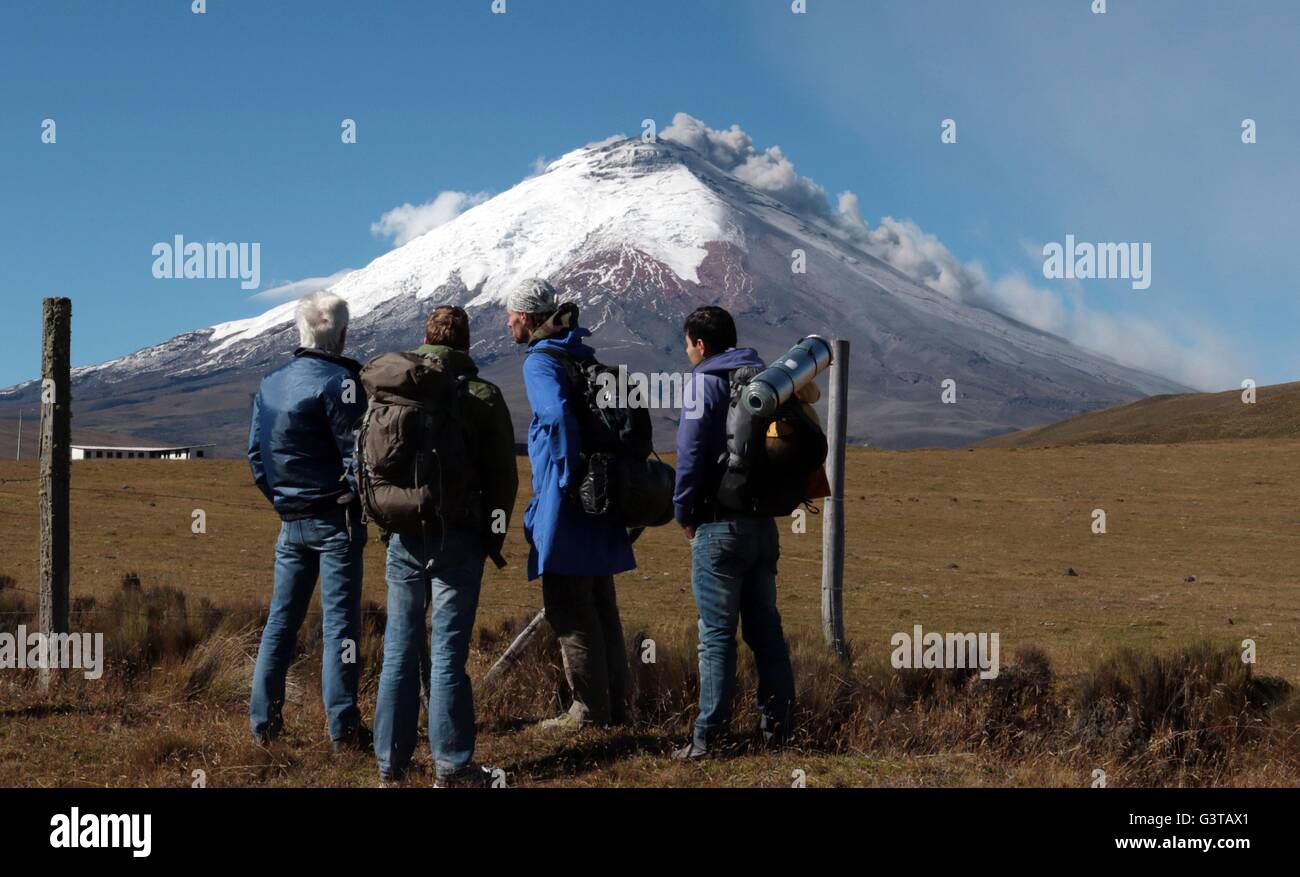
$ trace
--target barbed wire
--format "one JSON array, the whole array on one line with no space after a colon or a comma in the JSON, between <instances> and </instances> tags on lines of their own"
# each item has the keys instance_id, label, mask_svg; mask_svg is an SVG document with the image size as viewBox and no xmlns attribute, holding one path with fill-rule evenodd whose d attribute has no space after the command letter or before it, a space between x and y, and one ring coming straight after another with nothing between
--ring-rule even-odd
<instances>
[{"instance_id":1,"label":"barbed wire","mask_svg":"<svg viewBox=\"0 0 1300 877\"><path fill-rule=\"evenodd\" d=\"M89 607L69 609L70 614L89 615L104 613L121 615L132 614L139 616L178 615L182 617L208 617L228 614L234 610L228 607L169 609L165 607L149 606L137 607L97 605ZM139 490L135 488L121 489L93 487L70 487L71 490L115 496L124 495L181 500L197 503L214 504L249 511L274 513L269 504L254 505L189 495ZM516 610L536 614L541 605L479 600L479 610ZM231 589L207 587L205 594L192 594L181 590L184 595L202 598L214 593L231 596L237 593ZM30 615L39 610L34 608L30 610L0 610L0 616ZM38 591L13 586L6 589L39 597ZM362 615L386 614L387 609L363 609ZM38 481L34 479L0 479L0 484ZM314 618L324 614L322 609L307 610L305 617ZM0 491L0 495L26 499L25 494ZM0 514L22 515L26 513L16 510L0 509ZM782 559L797 560L803 559L790 557Z\"/></svg>"},{"instance_id":2,"label":"barbed wire","mask_svg":"<svg viewBox=\"0 0 1300 877\"><path fill-rule=\"evenodd\" d=\"M230 507L248 511L260 512L264 511L273 513L273 507L268 503L254 505L209 497L199 497L188 495L164 493L143 490L133 487L118 488L100 487L85 487L69 486L70 491L75 491L116 496L132 496L167 499L185 500L189 502ZM30 498L29 495L4 491L0 491L0 496L11 496L17 498ZM0 485L16 482L0 480ZM33 482L37 479L26 479Z\"/></svg>"},{"instance_id":3,"label":"barbed wire","mask_svg":"<svg viewBox=\"0 0 1300 877\"><path fill-rule=\"evenodd\" d=\"M68 609L70 615L94 615L100 613L115 615L130 614L140 616L196 618L229 615L242 607L226 606L198 607L186 606L182 608L155 605L135 606L96 605ZM479 601L478 609L498 610L502 609L521 610L535 614L541 607L537 604L525 604L502 601ZM27 609L0 610L0 616L32 615L38 612L38 607ZM369 616L389 614L385 607L361 607L360 614ZM26 588L8 587L0 591L14 591L40 598L40 593ZM304 617L314 618L326 614L320 609L308 609ZM196 595L202 598L207 595Z\"/></svg>"},{"instance_id":4,"label":"barbed wire","mask_svg":"<svg viewBox=\"0 0 1300 877\"><path fill-rule=\"evenodd\" d=\"M122 495L185 500L190 502L220 505L251 511L274 513L273 507L266 502L255 505L233 502L219 499L145 491L132 487L125 489L82 487L71 487L70 490L115 495Z\"/></svg>"},{"instance_id":5,"label":"barbed wire","mask_svg":"<svg viewBox=\"0 0 1300 877\"><path fill-rule=\"evenodd\" d=\"M148 609L144 610L127 607L95 607L84 609L69 609L69 615L94 615L98 613L117 615L129 614L144 617L152 615L190 618L191 616L200 617L206 611L207 617L220 616L224 617L231 610L219 608L209 610L189 609L178 612L151 613ZM500 606L484 606L480 605L479 609L516 608L535 614L540 610L540 606L531 607L506 605ZM31 616L37 614L37 609L29 610L8 610L0 611L0 616ZM359 613L364 616L372 616L387 615L387 610L382 608L363 609ZM324 611L312 609L305 613L305 618L316 618L324 615Z\"/></svg>"}]
</instances>

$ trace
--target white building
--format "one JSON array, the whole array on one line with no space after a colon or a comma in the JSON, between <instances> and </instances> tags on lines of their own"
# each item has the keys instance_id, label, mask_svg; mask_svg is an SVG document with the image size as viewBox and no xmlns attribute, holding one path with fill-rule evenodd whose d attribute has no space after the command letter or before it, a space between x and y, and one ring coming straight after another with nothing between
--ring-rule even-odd
<instances>
[{"instance_id":1,"label":"white building","mask_svg":"<svg viewBox=\"0 0 1300 877\"><path fill-rule=\"evenodd\" d=\"M126 459L155 459L182 460L201 459L205 457L205 449L214 448L215 444L206 444L164 447L155 446L120 447L116 446L72 444L71 455L73 460Z\"/></svg>"}]
</instances>

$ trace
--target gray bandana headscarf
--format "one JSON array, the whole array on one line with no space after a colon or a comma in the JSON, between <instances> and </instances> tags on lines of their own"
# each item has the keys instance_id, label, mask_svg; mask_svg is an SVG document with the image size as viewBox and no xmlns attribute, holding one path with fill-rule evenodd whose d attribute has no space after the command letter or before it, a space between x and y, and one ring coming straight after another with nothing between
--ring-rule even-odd
<instances>
[{"instance_id":1,"label":"gray bandana headscarf","mask_svg":"<svg viewBox=\"0 0 1300 877\"><path fill-rule=\"evenodd\" d=\"M507 306L512 311L527 314L548 314L554 312L557 307L555 289L546 280L539 278L530 278L523 281L508 297Z\"/></svg>"}]
</instances>

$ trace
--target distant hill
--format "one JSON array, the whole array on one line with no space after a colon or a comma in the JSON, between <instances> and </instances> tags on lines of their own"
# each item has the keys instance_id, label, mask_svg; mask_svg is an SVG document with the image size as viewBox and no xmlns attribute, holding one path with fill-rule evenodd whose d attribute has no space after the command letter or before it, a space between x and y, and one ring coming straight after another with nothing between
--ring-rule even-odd
<instances>
[{"instance_id":1,"label":"distant hill","mask_svg":"<svg viewBox=\"0 0 1300 877\"><path fill-rule=\"evenodd\" d=\"M1008 433L979 442L977 446L995 448L1054 446L1109 443L1140 444L1162 444L1231 439L1300 437L1300 381L1257 388L1254 404L1243 403L1241 389L1214 393L1195 393L1152 396L1132 403L1074 417L1047 426Z\"/></svg>"},{"instance_id":2,"label":"distant hill","mask_svg":"<svg viewBox=\"0 0 1300 877\"><path fill-rule=\"evenodd\" d=\"M91 444L116 446L153 445L157 442L131 436L97 430L82 430L74 427L72 436L73 444ZM0 460L14 460L16 456L19 429L17 420L0 420ZM35 459L39 451L39 417L35 416L24 420L22 427L22 459Z\"/></svg>"}]
</instances>

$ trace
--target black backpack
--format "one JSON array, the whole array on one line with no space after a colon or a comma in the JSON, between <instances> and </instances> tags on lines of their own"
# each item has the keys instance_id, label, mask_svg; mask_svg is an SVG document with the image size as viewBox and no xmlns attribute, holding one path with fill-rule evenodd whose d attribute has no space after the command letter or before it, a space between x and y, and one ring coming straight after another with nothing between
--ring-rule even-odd
<instances>
[{"instance_id":1,"label":"black backpack","mask_svg":"<svg viewBox=\"0 0 1300 877\"><path fill-rule=\"evenodd\" d=\"M579 484L578 497L584 511L590 516L614 518L632 529L665 524L673 518L672 497L675 485L675 470L653 455L653 428L648 406L627 406L607 391L610 382L617 386L618 370L592 359L578 360L555 348L535 347L529 353L540 352L562 363L574 398L574 412L579 422L582 445L583 476Z\"/></svg>"},{"instance_id":2,"label":"black backpack","mask_svg":"<svg viewBox=\"0 0 1300 877\"><path fill-rule=\"evenodd\" d=\"M453 375L440 360L414 353L392 352L372 358L361 370L360 379L371 402L356 435L355 462L360 498L367 517L389 532L423 531L426 535L443 533L450 524L470 524L474 517L467 474L471 471L461 417L462 398L467 393L467 384Z\"/></svg>"},{"instance_id":3,"label":"black backpack","mask_svg":"<svg viewBox=\"0 0 1300 877\"><path fill-rule=\"evenodd\" d=\"M730 399L726 422L727 434L726 466L716 495L719 506L732 511L761 517L783 517L809 500L809 480L825 462L828 449L827 439L819 424L806 412L800 400L792 396L769 417L758 417L743 401L743 390L763 368L746 367L729 371ZM769 436L770 430L779 433L776 437Z\"/></svg>"}]
</instances>

